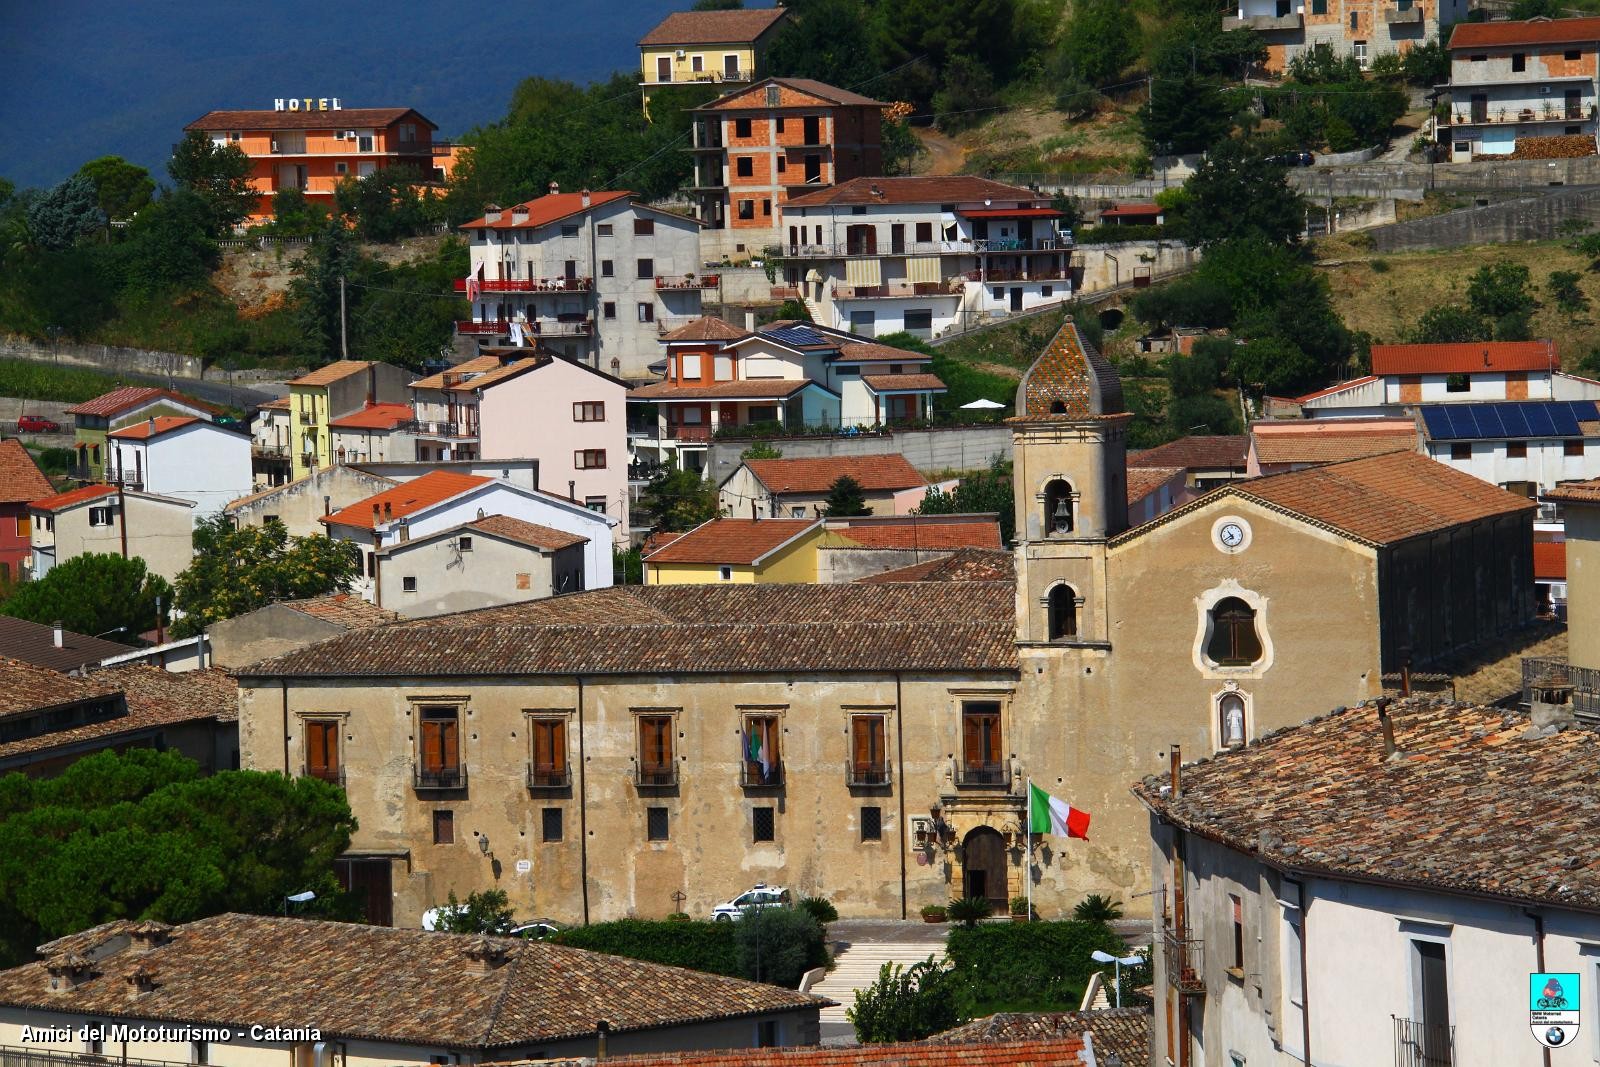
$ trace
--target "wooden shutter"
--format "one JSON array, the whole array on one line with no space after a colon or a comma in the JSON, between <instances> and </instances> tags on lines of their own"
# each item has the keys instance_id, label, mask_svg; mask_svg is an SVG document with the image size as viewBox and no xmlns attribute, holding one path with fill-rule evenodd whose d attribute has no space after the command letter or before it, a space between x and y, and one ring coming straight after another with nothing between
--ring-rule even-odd
<instances>
[{"instance_id":1,"label":"wooden shutter","mask_svg":"<svg viewBox=\"0 0 1600 1067\"><path fill-rule=\"evenodd\" d=\"M875 720L868 716L855 716L852 720L852 757L854 767L858 773L871 769L873 761L872 728Z\"/></svg>"},{"instance_id":2,"label":"wooden shutter","mask_svg":"<svg viewBox=\"0 0 1600 1067\"><path fill-rule=\"evenodd\" d=\"M311 776L324 778L336 775L340 766L338 747L338 723L325 721L310 721L306 723L307 751L307 771Z\"/></svg>"},{"instance_id":3,"label":"wooden shutter","mask_svg":"<svg viewBox=\"0 0 1600 1067\"><path fill-rule=\"evenodd\" d=\"M983 716L977 713L969 712L963 715L963 760L968 765L982 763Z\"/></svg>"},{"instance_id":4,"label":"wooden shutter","mask_svg":"<svg viewBox=\"0 0 1600 1067\"><path fill-rule=\"evenodd\" d=\"M559 773L567 767L565 730L566 724L564 720L536 720L533 724L534 749L533 758L535 769L542 773Z\"/></svg>"},{"instance_id":5,"label":"wooden shutter","mask_svg":"<svg viewBox=\"0 0 1600 1067\"><path fill-rule=\"evenodd\" d=\"M422 727L422 761L424 770L433 772L456 769L459 765L458 726L452 709L425 709Z\"/></svg>"},{"instance_id":6,"label":"wooden shutter","mask_svg":"<svg viewBox=\"0 0 1600 1067\"><path fill-rule=\"evenodd\" d=\"M672 765L672 748L670 732L671 719L667 717L645 717L640 719L641 741L641 762L645 767L655 769L665 769Z\"/></svg>"},{"instance_id":7,"label":"wooden shutter","mask_svg":"<svg viewBox=\"0 0 1600 1067\"><path fill-rule=\"evenodd\" d=\"M983 758L988 762L994 762L999 760L1001 751L1000 720L998 713L990 713L984 717L986 747Z\"/></svg>"}]
</instances>

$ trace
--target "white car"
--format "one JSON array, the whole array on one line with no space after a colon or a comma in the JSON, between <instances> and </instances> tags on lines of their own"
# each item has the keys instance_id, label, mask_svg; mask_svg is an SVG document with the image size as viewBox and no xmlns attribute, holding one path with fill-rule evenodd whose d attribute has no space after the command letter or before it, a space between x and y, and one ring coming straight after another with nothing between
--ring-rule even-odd
<instances>
[{"instance_id":1,"label":"white car","mask_svg":"<svg viewBox=\"0 0 1600 1067\"><path fill-rule=\"evenodd\" d=\"M758 884L749 891L728 902L713 907L712 916L713 920L719 922L735 921L742 918L746 909L754 909L792 906L792 899L789 891L785 888Z\"/></svg>"}]
</instances>

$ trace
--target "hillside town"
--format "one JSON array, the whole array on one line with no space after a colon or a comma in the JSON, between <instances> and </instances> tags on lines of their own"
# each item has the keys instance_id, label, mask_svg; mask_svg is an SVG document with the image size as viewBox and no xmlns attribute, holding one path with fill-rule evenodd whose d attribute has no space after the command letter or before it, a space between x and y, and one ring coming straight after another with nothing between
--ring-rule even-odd
<instances>
[{"instance_id":1,"label":"hillside town","mask_svg":"<svg viewBox=\"0 0 1600 1067\"><path fill-rule=\"evenodd\" d=\"M48 189L0 188L0 985L0 1067L669 1067L1520 1067L1600 1062L1600 352L1600 118L1600 15L1539 0L1184 2L1012 0L704 0L639 23L621 73L583 87L528 69L505 117L444 132L429 100L217 95L197 78L161 178L110 155Z\"/></svg>"}]
</instances>

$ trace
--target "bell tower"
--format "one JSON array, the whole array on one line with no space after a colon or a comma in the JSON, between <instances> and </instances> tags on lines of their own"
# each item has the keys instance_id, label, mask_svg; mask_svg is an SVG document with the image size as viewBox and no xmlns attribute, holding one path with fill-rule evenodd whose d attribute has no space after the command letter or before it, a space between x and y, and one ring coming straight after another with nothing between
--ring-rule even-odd
<instances>
[{"instance_id":1,"label":"bell tower","mask_svg":"<svg viewBox=\"0 0 1600 1067\"><path fill-rule=\"evenodd\" d=\"M1013 476L1018 582L1018 642L1033 646L1103 644L1109 640L1105 599L1105 562L1107 539L1127 528L1125 433L1132 416L1124 411L1122 387L1117 373L1069 319L1025 374L1018 389L1017 413L1011 420L1014 454Z\"/></svg>"}]
</instances>

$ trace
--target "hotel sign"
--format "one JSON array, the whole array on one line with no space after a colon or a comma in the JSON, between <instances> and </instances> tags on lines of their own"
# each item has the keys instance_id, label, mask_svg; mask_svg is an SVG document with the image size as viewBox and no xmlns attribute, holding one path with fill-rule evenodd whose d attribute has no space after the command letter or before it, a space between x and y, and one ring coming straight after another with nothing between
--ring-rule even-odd
<instances>
[{"instance_id":1,"label":"hotel sign","mask_svg":"<svg viewBox=\"0 0 1600 1067\"><path fill-rule=\"evenodd\" d=\"M342 109L339 98L274 98L274 111L336 111Z\"/></svg>"}]
</instances>

